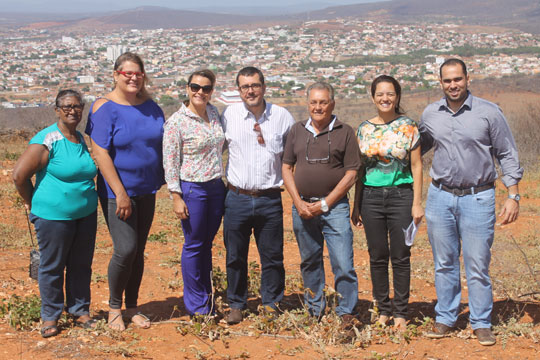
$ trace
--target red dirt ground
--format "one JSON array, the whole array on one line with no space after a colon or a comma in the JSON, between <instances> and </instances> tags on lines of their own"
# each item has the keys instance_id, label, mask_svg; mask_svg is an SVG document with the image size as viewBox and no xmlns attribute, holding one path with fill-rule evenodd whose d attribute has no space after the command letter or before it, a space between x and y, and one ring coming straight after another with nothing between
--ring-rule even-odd
<instances>
[{"instance_id":1,"label":"red dirt ground","mask_svg":"<svg viewBox=\"0 0 540 360\"><path fill-rule=\"evenodd\" d=\"M189 333L184 336L176 327L190 320L183 310L180 265L170 265L172 259L178 260L181 244L177 242L148 242L146 250L146 266L139 300L142 311L152 318L154 324L147 331L130 326L124 334L112 334L105 331L93 331L77 330L68 322L57 337L42 340L36 323L35 330L18 331L10 327L5 320L0 320L0 359L69 359L73 358L118 359L130 356L137 359L169 359L174 358L197 359L288 359L295 357L302 359L336 359L340 358L363 359L536 359L540 357L540 303L529 296L527 301L515 301L503 296L495 299L495 313L515 316L519 324L533 324L533 335L513 336L499 333L497 345L490 347L481 346L472 337L465 318L467 311L467 291L464 283L463 312L458 323L459 330L451 337L439 340L431 340L421 336L426 327L420 326L418 335L412 335L408 341L390 332L373 337L372 343L362 346L352 344L320 346L302 337L295 338L290 331L280 332L277 337L263 335L253 327L255 320L249 319L238 325L230 326L220 322L221 329L229 329L229 334L222 339L211 341L207 335ZM433 317L433 306L436 299L432 276L431 252L425 238L425 225L421 226L419 237L423 242L412 248L413 275L411 287L411 318ZM2 246L0 261L0 299L7 299L13 294L23 295L38 294L37 283L28 277L29 247ZM92 283L92 315L103 319L107 309L108 288L105 276L111 250L111 241L103 221L100 220L93 269L96 278ZM0 162L0 185L2 190L0 198L0 222L27 241L27 226L22 207L15 205L15 190L11 184L11 171L14 161ZM360 314L364 323L368 322L371 297L371 285L369 279L368 256L362 232L356 229L355 264L359 279ZM285 224L285 262L287 275L294 279L299 279L299 254L292 230L290 213L291 201L284 192ZM518 223L496 228L498 233L519 235L523 230L538 223L538 199L527 198L522 201L523 210ZM151 233L157 235L161 230L179 236L166 193L162 190L159 194L158 209ZM214 265L224 269L224 247L221 232L214 242ZM286 301L289 307L298 306L300 293L286 292ZM258 262L257 250L252 241L249 260ZM250 300L250 310L255 313L260 300L255 297ZM326 256L327 284L334 283ZM498 204L503 200L504 194L498 191ZM528 187L539 186L532 183Z\"/></svg>"}]
</instances>

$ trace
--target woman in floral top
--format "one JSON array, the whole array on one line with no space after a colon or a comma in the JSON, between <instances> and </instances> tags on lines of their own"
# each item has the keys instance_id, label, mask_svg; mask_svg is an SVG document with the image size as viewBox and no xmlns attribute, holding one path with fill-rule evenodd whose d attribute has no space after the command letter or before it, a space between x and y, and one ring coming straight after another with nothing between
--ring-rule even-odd
<instances>
[{"instance_id":1,"label":"woman in floral top","mask_svg":"<svg viewBox=\"0 0 540 360\"><path fill-rule=\"evenodd\" d=\"M184 302L187 310L191 315L202 314L211 314L213 310L211 279L212 259L211 249L213 240L219 228L224 210L225 187L221 179L223 173L222 156L222 149L225 140L217 109L209 103L215 84L215 74L209 70L201 70L191 74L188 80L187 91L189 98L176 113L167 120L164 126L163 150L165 179L173 200L173 210L181 221L185 240L181 260L184 285Z\"/></svg>"},{"instance_id":2,"label":"woman in floral top","mask_svg":"<svg viewBox=\"0 0 540 360\"><path fill-rule=\"evenodd\" d=\"M372 99L378 111L377 116L360 124L357 135L366 173L357 182L352 221L357 227L364 227L370 256L370 266L374 300L378 309L378 322L383 325L387 324L392 315L394 318L394 327L398 330L406 330L406 324L410 286L410 246L406 245L403 229L407 228L413 219L418 225L424 214L422 206L422 167L418 129L414 121L405 116L400 108L401 88L398 82L391 76L381 75L374 80L371 87ZM394 292L393 309L389 294L389 275L388 266L390 258L393 271Z\"/></svg>"}]
</instances>

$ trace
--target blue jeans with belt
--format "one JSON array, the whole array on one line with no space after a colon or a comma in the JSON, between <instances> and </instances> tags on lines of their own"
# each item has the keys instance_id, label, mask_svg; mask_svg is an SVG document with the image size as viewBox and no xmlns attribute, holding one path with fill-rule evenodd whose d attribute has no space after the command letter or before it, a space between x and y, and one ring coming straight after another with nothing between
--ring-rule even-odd
<instances>
[{"instance_id":1,"label":"blue jeans with belt","mask_svg":"<svg viewBox=\"0 0 540 360\"><path fill-rule=\"evenodd\" d=\"M224 207L225 186L220 178L205 182L181 182L182 196L189 212L189 217L181 222L184 235L184 242L181 260L181 264L184 287L183 299L187 311L191 314L208 314L213 312L213 305L211 280L212 262L212 243L221 223Z\"/></svg>"},{"instance_id":2,"label":"blue jeans with belt","mask_svg":"<svg viewBox=\"0 0 540 360\"><path fill-rule=\"evenodd\" d=\"M227 252L226 258L227 278L228 285L227 297L230 307L236 309L246 308L248 291L247 280L248 254L250 238L253 232L258 249L261 263L261 282L260 291L263 304L274 308L283 298L285 283L285 272L283 262L283 211L280 191L266 195L256 197L239 193L229 190L226 195L223 225L224 231L224 240Z\"/></svg>"},{"instance_id":3,"label":"blue jeans with belt","mask_svg":"<svg viewBox=\"0 0 540 360\"><path fill-rule=\"evenodd\" d=\"M336 311L338 315L352 314L358 300L358 282L353 262L353 235L349 219L350 213L348 198L344 197L327 212L310 219L302 219L294 206L292 210L293 226L301 257L301 269L305 290L305 302L310 313L315 316L321 316L325 310L326 302L323 292L325 285L325 275L323 259L324 240L326 240L332 269L335 281L335 288L340 297Z\"/></svg>"},{"instance_id":4,"label":"blue jeans with belt","mask_svg":"<svg viewBox=\"0 0 540 360\"><path fill-rule=\"evenodd\" d=\"M474 194L459 196L450 193L436 187L432 184L429 188L426 206L426 216L429 239L432 247L435 269L435 283L437 295L437 304L435 308L437 322L450 326L454 326L458 316L461 297L460 268L460 254L462 249L467 282L470 314L469 318L472 329L485 328L491 328L491 315L493 304L492 288L489 272L491 254L490 250L494 239L495 209L495 189L493 188Z\"/></svg>"},{"instance_id":5,"label":"blue jeans with belt","mask_svg":"<svg viewBox=\"0 0 540 360\"><path fill-rule=\"evenodd\" d=\"M42 303L41 308L41 317L43 321L55 321L59 319L64 308L64 269L65 273L66 311L71 314L77 316L88 315L90 302L90 286L97 225L97 211L87 216L74 220L47 220L30 213L30 220L34 224L37 236L41 255L38 273L38 281Z\"/></svg>"}]
</instances>

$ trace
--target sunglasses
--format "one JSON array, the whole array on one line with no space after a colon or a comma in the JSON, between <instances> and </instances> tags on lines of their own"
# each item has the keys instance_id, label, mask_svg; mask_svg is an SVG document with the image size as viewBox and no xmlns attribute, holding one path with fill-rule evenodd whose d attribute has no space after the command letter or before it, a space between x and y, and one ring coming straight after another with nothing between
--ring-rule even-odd
<instances>
[{"instance_id":1,"label":"sunglasses","mask_svg":"<svg viewBox=\"0 0 540 360\"><path fill-rule=\"evenodd\" d=\"M306 161L310 164L317 164L315 163L324 164L328 164L330 161L330 150L331 148L330 131L328 131L328 135L327 139L328 145L328 154L326 157L322 158L312 158L309 156L310 144L310 140L311 136L308 136L306 146Z\"/></svg>"},{"instance_id":2,"label":"sunglasses","mask_svg":"<svg viewBox=\"0 0 540 360\"><path fill-rule=\"evenodd\" d=\"M202 86L198 84L194 83L193 83L188 84L188 85L191 91L195 93L199 92L202 88L202 90L204 94L208 94L212 92L213 88L213 86L211 85L206 85Z\"/></svg>"},{"instance_id":3,"label":"sunglasses","mask_svg":"<svg viewBox=\"0 0 540 360\"><path fill-rule=\"evenodd\" d=\"M261 129L260 124L256 122L254 125L253 131L257 134L257 140L259 144L264 145L265 143L265 141L262 135L262 133Z\"/></svg>"},{"instance_id":4,"label":"sunglasses","mask_svg":"<svg viewBox=\"0 0 540 360\"><path fill-rule=\"evenodd\" d=\"M125 72L125 71L116 70L116 72L120 74L125 76L126 77L131 78L134 76L137 78L141 78L145 77L145 73L141 72L135 72L129 71Z\"/></svg>"}]
</instances>

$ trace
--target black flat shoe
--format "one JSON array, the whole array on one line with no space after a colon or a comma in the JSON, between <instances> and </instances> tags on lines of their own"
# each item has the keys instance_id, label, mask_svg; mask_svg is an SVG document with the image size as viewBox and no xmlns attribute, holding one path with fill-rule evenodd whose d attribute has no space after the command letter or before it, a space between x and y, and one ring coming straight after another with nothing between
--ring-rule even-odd
<instances>
[{"instance_id":1,"label":"black flat shoe","mask_svg":"<svg viewBox=\"0 0 540 360\"><path fill-rule=\"evenodd\" d=\"M94 319L90 319L85 322L79 322L77 321L75 322L76 326L80 327L84 329L93 329L95 328L98 321L99 320Z\"/></svg>"}]
</instances>

